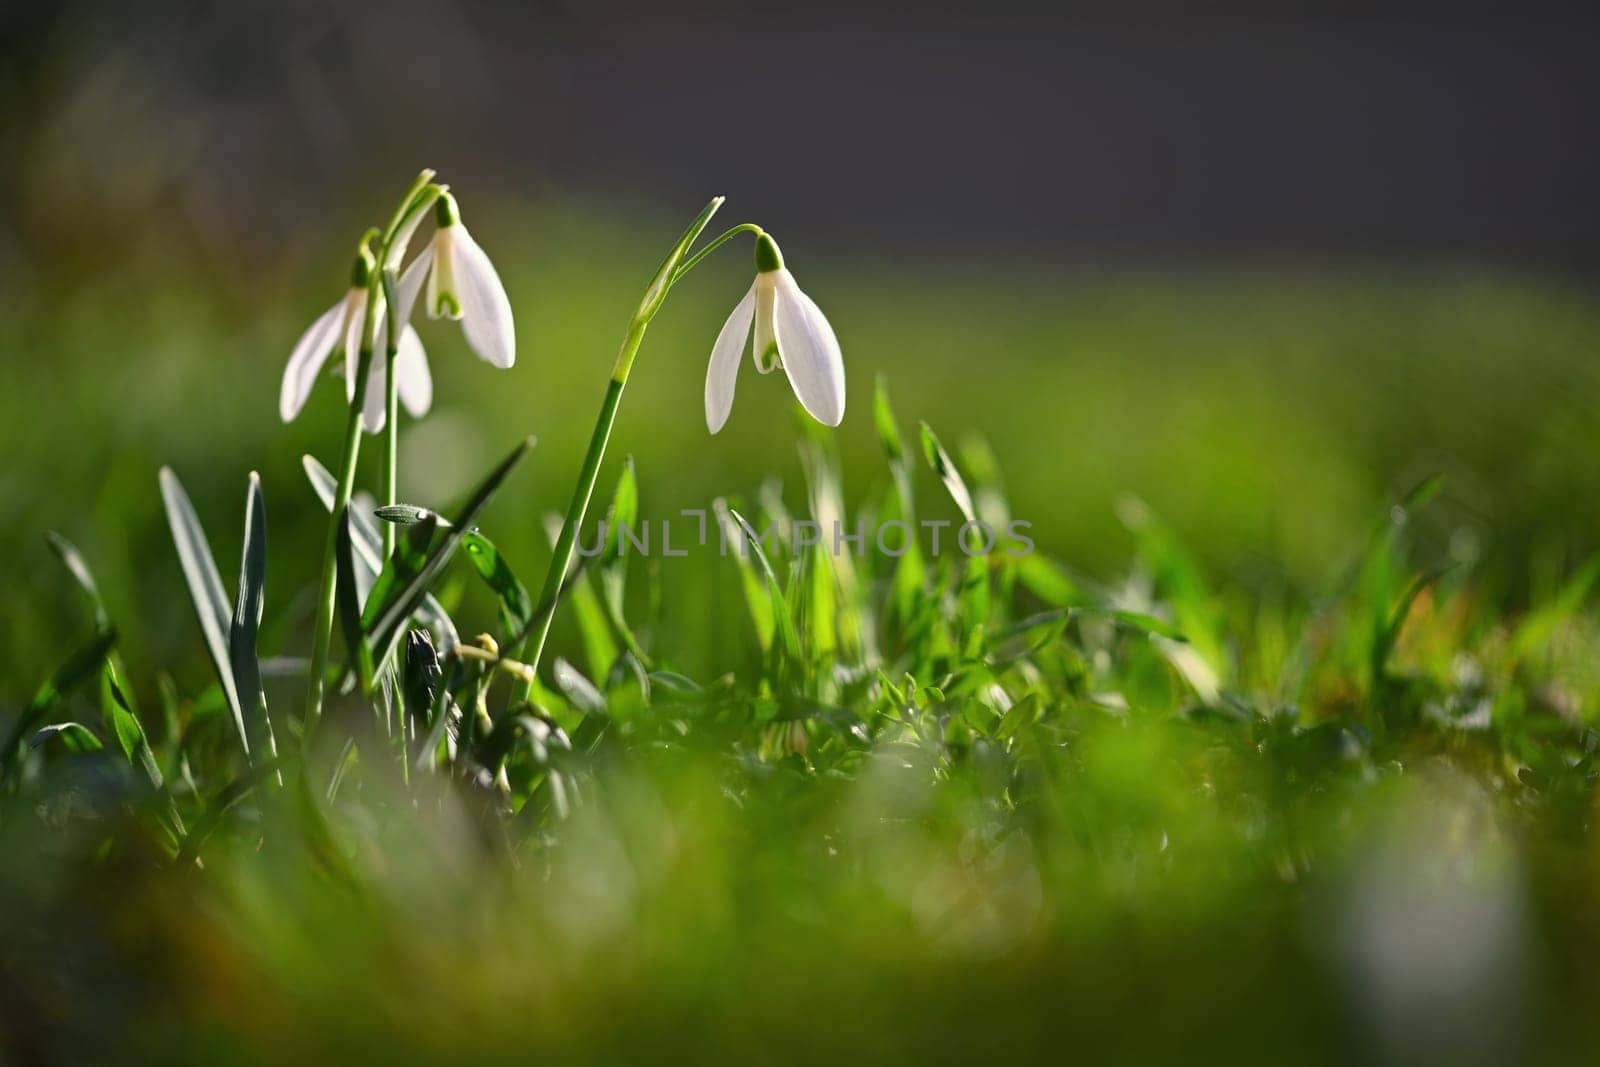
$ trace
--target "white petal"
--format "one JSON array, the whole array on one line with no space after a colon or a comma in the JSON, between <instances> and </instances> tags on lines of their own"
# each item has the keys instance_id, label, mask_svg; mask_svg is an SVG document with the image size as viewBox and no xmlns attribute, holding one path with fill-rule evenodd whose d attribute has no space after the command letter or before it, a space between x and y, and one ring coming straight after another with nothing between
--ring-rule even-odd
<instances>
[{"instance_id":1,"label":"white petal","mask_svg":"<svg viewBox=\"0 0 1600 1067\"><path fill-rule=\"evenodd\" d=\"M353 398L365 319L367 293L365 289L352 289L347 296L347 312L344 341L345 357L345 376L347 401Z\"/></svg>"},{"instance_id":2,"label":"white petal","mask_svg":"<svg viewBox=\"0 0 1600 1067\"><path fill-rule=\"evenodd\" d=\"M778 361L775 354L774 313L776 297L776 284L779 272L762 272L757 275L755 286L757 295L755 317L753 351L754 362L759 373L768 375L777 369Z\"/></svg>"},{"instance_id":3,"label":"white petal","mask_svg":"<svg viewBox=\"0 0 1600 1067\"><path fill-rule=\"evenodd\" d=\"M433 258L431 247L416 258L401 275L396 284L396 297L399 322L408 324ZM374 346L374 357L387 355L389 317L386 302L380 304L380 314ZM364 314L365 306L364 300L360 308Z\"/></svg>"},{"instance_id":4,"label":"white petal","mask_svg":"<svg viewBox=\"0 0 1600 1067\"><path fill-rule=\"evenodd\" d=\"M423 345L415 330L408 325L402 333L395 362L395 370L400 401L412 417L422 417L430 409L433 397L433 384Z\"/></svg>"},{"instance_id":5,"label":"white petal","mask_svg":"<svg viewBox=\"0 0 1600 1067\"><path fill-rule=\"evenodd\" d=\"M280 416L286 422L293 420L303 407L319 372L338 341L346 300L341 300L315 320L297 341L286 367L280 391Z\"/></svg>"},{"instance_id":6,"label":"white petal","mask_svg":"<svg viewBox=\"0 0 1600 1067\"><path fill-rule=\"evenodd\" d=\"M424 220L434 215L433 210L425 210L412 214L396 233L390 244L389 262L393 266L397 266L404 256L416 231Z\"/></svg>"},{"instance_id":7,"label":"white petal","mask_svg":"<svg viewBox=\"0 0 1600 1067\"><path fill-rule=\"evenodd\" d=\"M361 420L363 429L370 434L379 433L385 426L387 419L386 388L386 357L379 355L372 358L364 401Z\"/></svg>"},{"instance_id":8,"label":"white petal","mask_svg":"<svg viewBox=\"0 0 1600 1067\"><path fill-rule=\"evenodd\" d=\"M796 395L809 413L824 425L837 426L842 421L845 405L845 384L841 350L833 330L816 304L801 291L786 269L778 272L774 320L776 338L783 366Z\"/></svg>"},{"instance_id":9,"label":"white petal","mask_svg":"<svg viewBox=\"0 0 1600 1067\"><path fill-rule=\"evenodd\" d=\"M708 367L705 389L705 412L708 429L713 434L719 432L727 420L731 411L737 378L746 342L749 336L757 302L757 287L754 284L733 310L716 338Z\"/></svg>"},{"instance_id":10,"label":"white petal","mask_svg":"<svg viewBox=\"0 0 1600 1067\"><path fill-rule=\"evenodd\" d=\"M456 260L453 232L459 225L437 229L426 252L433 261L433 269L427 276L427 316L435 319L447 314L452 319L460 319L459 303L456 293L457 288L455 264ZM452 306L441 308L441 296L448 296Z\"/></svg>"},{"instance_id":11,"label":"white petal","mask_svg":"<svg viewBox=\"0 0 1600 1067\"><path fill-rule=\"evenodd\" d=\"M464 226L459 223L446 229L454 244L457 297L461 305L463 328L470 346L484 360L499 368L510 368L515 362L515 342L513 320L510 302L492 263Z\"/></svg>"},{"instance_id":12,"label":"white petal","mask_svg":"<svg viewBox=\"0 0 1600 1067\"><path fill-rule=\"evenodd\" d=\"M431 242L401 274L397 282L396 293L400 321L409 322L417 299L434 258Z\"/></svg>"}]
</instances>

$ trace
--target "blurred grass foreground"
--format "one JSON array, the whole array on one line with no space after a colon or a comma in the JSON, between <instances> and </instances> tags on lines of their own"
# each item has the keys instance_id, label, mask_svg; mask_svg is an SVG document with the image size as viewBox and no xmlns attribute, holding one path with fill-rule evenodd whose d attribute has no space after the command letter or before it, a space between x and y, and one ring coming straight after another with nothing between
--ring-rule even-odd
<instances>
[{"instance_id":1,"label":"blurred grass foreground","mask_svg":"<svg viewBox=\"0 0 1600 1067\"><path fill-rule=\"evenodd\" d=\"M275 267L245 283L156 253L122 271L2 305L0 366L1 726L42 705L55 729L8 754L0 818L0 1057L17 1062L529 1061L926 1062L1092 1059L1565 1061L1593 1056L1587 1011L1600 995L1600 858L1593 821L1600 618L1595 612L1600 309L1572 282L1462 270L1223 271L1085 275L1023 263L1004 276L934 264L912 275L792 234L783 248L844 341L851 408L836 434L790 420L787 389L748 373L729 429L708 439L699 403L709 342L749 278L742 255L698 270L651 329L600 484L602 513L631 456L641 517L669 517L723 497L751 516L961 514L938 447L981 512L1031 521L1034 557L853 558L847 570L791 541L776 547L770 581L750 558L607 559L585 574L559 617L534 712L516 719L493 688L481 719L464 689L460 762L402 768L386 726L356 701L334 706L320 745L276 779L239 753L162 515L155 470L170 464L188 488L230 590L246 472L261 471L270 532L261 656L279 746L294 751L315 568L325 519L300 467L303 452L331 464L341 412L329 388L287 429L274 414L283 357L341 272ZM444 329L423 325L437 380L436 412L402 433L402 499L452 514L488 465L527 432L541 441L478 521L525 585L549 560L546 516L564 505L619 334L643 280L638 238L673 226L552 206L532 220L490 203L471 216L512 292L523 359L509 378L487 371ZM463 636L504 633L509 601L459 560L433 590ZM95 577L103 620L46 547L46 529L70 539ZM127 713L140 721L156 776L126 747Z\"/></svg>"}]
</instances>

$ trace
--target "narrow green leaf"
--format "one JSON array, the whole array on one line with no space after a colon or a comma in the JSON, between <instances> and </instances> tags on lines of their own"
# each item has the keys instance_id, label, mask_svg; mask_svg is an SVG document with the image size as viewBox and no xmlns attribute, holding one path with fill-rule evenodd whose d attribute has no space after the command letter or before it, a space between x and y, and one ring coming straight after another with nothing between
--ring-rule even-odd
<instances>
[{"instance_id":1,"label":"narrow green leaf","mask_svg":"<svg viewBox=\"0 0 1600 1067\"><path fill-rule=\"evenodd\" d=\"M357 575L367 578L367 590L383 568L382 533L367 514L351 507L352 539L358 564ZM424 597L416 614L439 636L441 655L459 643L459 635L452 620L432 594ZM336 498L337 482L333 475L312 456L306 454L302 459L302 466L324 509L331 513Z\"/></svg>"},{"instance_id":2,"label":"narrow green leaf","mask_svg":"<svg viewBox=\"0 0 1600 1067\"><path fill-rule=\"evenodd\" d=\"M434 704L443 679L439 658L427 629L415 628L407 632L402 674L402 688L404 705L424 728L428 723L428 715Z\"/></svg>"},{"instance_id":3,"label":"narrow green leaf","mask_svg":"<svg viewBox=\"0 0 1600 1067\"><path fill-rule=\"evenodd\" d=\"M139 718L118 679L116 670L109 655L102 676L102 711L128 762L143 772L154 789L161 790L164 785L164 778ZM172 814L176 820L175 809ZM181 826L181 820L175 824Z\"/></svg>"},{"instance_id":4,"label":"narrow green leaf","mask_svg":"<svg viewBox=\"0 0 1600 1067\"><path fill-rule=\"evenodd\" d=\"M920 423L921 440L925 457L930 467L939 478L966 521L975 522L977 517L971 494L957 467L928 424Z\"/></svg>"},{"instance_id":5,"label":"narrow green leaf","mask_svg":"<svg viewBox=\"0 0 1600 1067\"><path fill-rule=\"evenodd\" d=\"M559 690L574 709L588 715L605 715L607 708L605 697L596 686L575 667L564 659L557 657L553 665L553 678Z\"/></svg>"},{"instance_id":6,"label":"narrow green leaf","mask_svg":"<svg viewBox=\"0 0 1600 1067\"><path fill-rule=\"evenodd\" d=\"M21 740L55 704L64 694L96 674L106 661L116 642L115 628L107 628L96 632L73 650L41 686L30 703L12 724L0 754L0 770L4 770L16 758Z\"/></svg>"},{"instance_id":7,"label":"narrow green leaf","mask_svg":"<svg viewBox=\"0 0 1600 1067\"><path fill-rule=\"evenodd\" d=\"M415 611L432 584L439 577L459 546L465 531L471 527L505 479L533 446L535 440L530 437L519 443L490 473L478 487L429 556L423 567L395 596L369 631L378 662L384 662L406 619Z\"/></svg>"},{"instance_id":8,"label":"narrow green leaf","mask_svg":"<svg viewBox=\"0 0 1600 1067\"><path fill-rule=\"evenodd\" d=\"M369 629L405 587L426 566L439 524L437 517L431 512L425 512L418 523L404 527L402 536L397 539L394 552L378 576L363 604L361 616L363 627Z\"/></svg>"},{"instance_id":9,"label":"narrow green leaf","mask_svg":"<svg viewBox=\"0 0 1600 1067\"><path fill-rule=\"evenodd\" d=\"M635 315L635 322L648 322L660 307L673 281L673 276L690 249L724 201L724 197L719 196L712 199L686 229L658 268L647 288Z\"/></svg>"},{"instance_id":10,"label":"narrow green leaf","mask_svg":"<svg viewBox=\"0 0 1600 1067\"><path fill-rule=\"evenodd\" d=\"M158 475L170 529L200 627L242 745L249 756L250 741L230 654L231 609L205 534L188 496L174 472L164 466Z\"/></svg>"},{"instance_id":11,"label":"narrow green leaf","mask_svg":"<svg viewBox=\"0 0 1600 1067\"><path fill-rule=\"evenodd\" d=\"M742 592L763 654L770 651L776 630L776 622L772 601L761 573L751 556L742 546L746 531L732 519L729 508L724 500L714 500L713 509L718 522L720 551L727 555L729 545L727 531L733 529L738 540L732 544L732 553L739 566Z\"/></svg>"},{"instance_id":12,"label":"narrow green leaf","mask_svg":"<svg viewBox=\"0 0 1600 1067\"><path fill-rule=\"evenodd\" d=\"M109 617L96 582L86 562L77 548L62 535L48 530L44 535L47 543L71 574L90 601L96 627L102 629L109 625Z\"/></svg>"},{"instance_id":13,"label":"narrow green leaf","mask_svg":"<svg viewBox=\"0 0 1600 1067\"><path fill-rule=\"evenodd\" d=\"M1372 670L1374 679L1381 677L1386 669L1412 606L1423 591L1433 585L1453 568L1455 564L1445 564L1418 575L1393 607L1375 645L1373 653Z\"/></svg>"},{"instance_id":14,"label":"narrow green leaf","mask_svg":"<svg viewBox=\"0 0 1600 1067\"><path fill-rule=\"evenodd\" d=\"M463 536L463 546L474 569L498 599L501 632L506 640L523 631L529 626L533 618L534 606L531 596L493 543L477 531L470 531Z\"/></svg>"},{"instance_id":15,"label":"narrow green leaf","mask_svg":"<svg viewBox=\"0 0 1600 1067\"><path fill-rule=\"evenodd\" d=\"M450 523L427 508L409 504L396 504L377 507L373 514L382 521L401 526L409 526L429 522L441 527L448 527Z\"/></svg>"},{"instance_id":16,"label":"narrow green leaf","mask_svg":"<svg viewBox=\"0 0 1600 1067\"><path fill-rule=\"evenodd\" d=\"M874 420L879 440L890 462L898 464L906 461L906 451L901 433L891 407L887 388L886 377L881 373L876 377L874 396Z\"/></svg>"},{"instance_id":17,"label":"narrow green leaf","mask_svg":"<svg viewBox=\"0 0 1600 1067\"><path fill-rule=\"evenodd\" d=\"M376 671L372 652L362 623L363 605L371 603L372 580L362 581L362 570L356 562L358 554L355 544L354 526L351 509L347 508L341 517L337 536L335 553L336 569L336 605L342 634L350 657L356 668L362 692L369 693L374 691Z\"/></svg>"},{"instance_id":18,"label":"narrow green leaf","mask_svg":"<svg viewBox=\"0 0 1600 1067\"><path fill-rule=\"evenodd\" d=\"M1016 560L1014 566L1022 585L1041 600L1054 607L1065 607L1082 605L1087 599L1078 582L1063 564L1035 551Z\"/></svg>"},{"instance_id":19,"label":"narrow green leaf","mask_svg":"<svg viewBox=\"0 0 1600 1067\"><path fill-rule=\"evenodd\" d=\"M1600 554L1592 557L1572 575L1549 601L1527 615L1515 629L1510 644L1510 654L1513 661L1521 661L1534 651L1549 642L1559 627L1580 610L1600 574Z\"/></svg>"},{"instance_id":20,"label":"narrow green leaf","mask_svg":"<svg viewBox=\"0 0 1600 1067\"><path fill-rule=\"evenodd\" d=\"M79 754L102 750L103 746L99 739L84 725L76 722L65 722L47 726L36 732L30 739L28 743L30 749L36 749L53 740L59 743L69 752Z\"/></svg>"},{"instance_id":21,"label":"narrow green leaf","mask_svg":"<svg viewBox=\"0 0 1600 1067\"><path fill-rule=\"evenodd\" d=\"M758 564L766 582L776 632L780 639L782 648L789 660L797 665L803 663L803 653L789 603L754 529L735 509L727 508L728 515L735 521L742 532L754 558Z\"/></svg>"},{"instance_id":22,"label":"narrow green leaf","mask_svg":"<svg viewBox=\"0 0 1600 1067\"><path fill-rule=\"evenodd\" d=\"M625 459L605 519L605 543L599 562L602 567L610 566L622 559L622 528L636 529L638 521L638 487L634 459L630 454Z\"/></svg>"},{"instance_id":23,"label":"narrow green leaf","mask_svg":"<svg viewBox=\"0 0 1600 1067\"><path fill-rule=\"evenodd\" d=\"M256 472L250 472L248 485L238 593L231 622L229 648L235 685L250 740L247 750L269 759L276 755L276 746L266 704L258 658L257 641L264 608L264 589L267 553L266 513L260 478Z\"/></svg>"}]
</instances>

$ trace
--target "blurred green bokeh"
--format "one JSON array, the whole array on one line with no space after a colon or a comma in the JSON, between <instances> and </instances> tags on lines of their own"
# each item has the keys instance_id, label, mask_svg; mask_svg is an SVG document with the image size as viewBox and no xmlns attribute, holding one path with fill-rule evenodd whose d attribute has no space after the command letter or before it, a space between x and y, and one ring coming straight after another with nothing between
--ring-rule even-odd
<instances>
[{"instance_id":1,"label":"blurred green bokeh","mask_svg":"<svg viewBox=\"0 0 1600 1067\"><path fill-rule=\"evenodd\" d=\"M838 434L849 500L886 478L869 413L873 378L884 376L903 419L929 421L952 445L981 436L995 451L1017 516L1032 522L1040 547L1093 574L1119 572L1133 545L1116 514L1121 494L1140 496L1186 540L1213 577L1232 587L1315 596L1350 559L1375 515L1424 475L1444 474L1447 498L1433 513L1437 540L1516 602L1541 592L1600 543L1600 475L1589 461L1600 441L1589 398L1600 395L1600 308L1576 281L1475 269L1382 269L1198 265L1161 271L1091 271L1024 260L995 265L869 255L804 233L780 234L792 269L832 318L846 354L850 409ZM325 382L297 423L280 426L275 402L282 365L299 331L341 292L347 251L335 240L280 251L260 273L185 257L182 243L147 247L109 270L73 276L0 316L0 545L12 579L0 615L0 671L7 700L26 697L58 645L84 626L40 535L55 528L84 548L125 628L123 645L146 685L157 668L199 685L207 672L157 504L155 469L171 463L189 486L221 560L236 558L245 474L259 468L265 480L271 540L265 651L290 654L309 608L286 591L306 587L322 520L298 467L302 452L332 462L340 431L340 389ZM549 556L539 517L564 506L626 318L650 269L682 222L666 213L624 220L566 202L477 201L462 191L469 224L502 269L517 314L520 361L508 374L474 360L450 324L421 324L438 387L434 413L403 430L403 498L448 507L510 442L529 432L541 439L533 460L486 516L485 527L532 582ZM725 495L751 495L769 475L797 482L795 406L783 381L744 369L730 426L714 439L705 431L700 400L710 342L750 276L747 248L730 246L680 286L651 330L625 401L601 486L629 453L639 464L644 516L661 521ZM656 562L664 589L697 589L695 597L666 596L659 648L688 669L707 674L739 665L750 638L725 616L737 593L731 566L704 551ZM371 485L376 452L369 438L362 476Z\"/></svg>"}]
</instances>

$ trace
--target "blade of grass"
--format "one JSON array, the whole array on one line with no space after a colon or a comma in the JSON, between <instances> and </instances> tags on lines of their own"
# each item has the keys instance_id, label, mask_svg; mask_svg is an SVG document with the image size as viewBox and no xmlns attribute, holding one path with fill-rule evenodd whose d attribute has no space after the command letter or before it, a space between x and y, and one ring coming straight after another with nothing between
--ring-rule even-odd
<instances>
[{"instance_id":1,"label":"blade of grass","mask_svg":"<svg viewBox=\"0 0 1600 1067\"><path fill-rule=\"evenodd\" d=\"M0 772L8 769L18 755L18 747L22 739L55 704L67 692L96 674L105 662L116 642L116 632L113 627L98 631L74 649L41 686L32 700L13 723L0 754Z\"/></svg>"}]
</instances>

